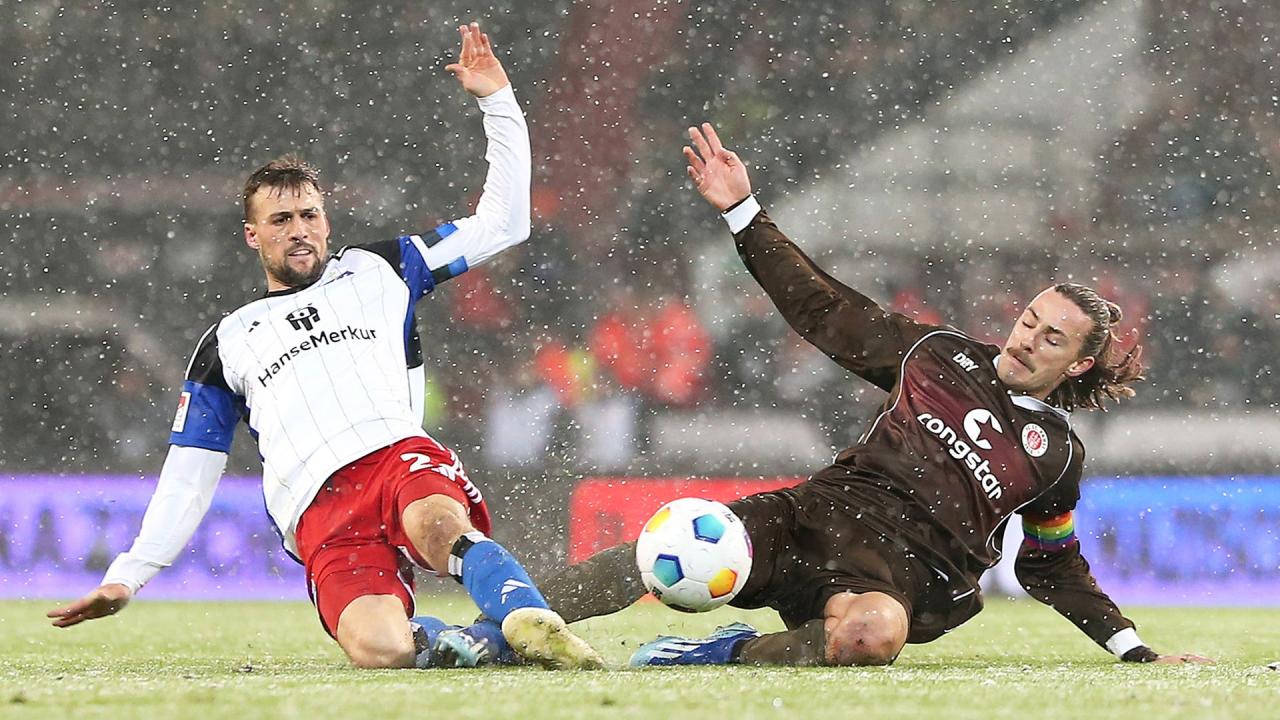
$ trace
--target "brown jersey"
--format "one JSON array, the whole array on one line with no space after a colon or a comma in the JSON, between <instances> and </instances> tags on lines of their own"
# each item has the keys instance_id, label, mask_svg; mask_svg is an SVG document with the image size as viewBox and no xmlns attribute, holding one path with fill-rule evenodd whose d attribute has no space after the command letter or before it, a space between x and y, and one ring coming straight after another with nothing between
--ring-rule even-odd
<instances>
[{"instance_id":1,"label":"brown jersey","mask_svg":"<svg viewBox=\"0 0 1280 720\"><path fill-rule=\"evenodd\" d=\"M1077 503L1085 449L1072 430L1070 414L1034 398L1010 393L995 374L1001 351L950 328L925 325L885 309L826 274L783 235L763 211L734 240L749 270L796 332L844 367L890 393L881 410L856 445L840 453L832 465L811 477L809 489L831 498L831 507L851 508L861 522L902 543L926 561L948 585L954 604L943 624L956 626L981 609L978 576L999 560L1001 535L1011 514L1050 518L1070 513ZM1020 580L1034 596L1058 609L1102 646L1119 630L1133 626L1094 583L1076 542L1050 552L1024 544L1017 567Z\"/></svg>"},{"instance_id":2,"label":"brown jersey","mask_svg":"<svg viewBox=\"0 0 1280 720\"><path fill-rule=\"evenodd\" d=\"M1071 430L1068 414L1031 397L1010 395L997 378L994 363L999 350L953 330L929 328L914 323L901 315L885 315L886 322L902 324L899 335L915 340L897 351L898 367L893 370L895 382L882 411L855 446L837 455L835 467L871 478L877 493L898 499L893 512L872 519L900 528L902 520L928 523L944 534L947 546L959 552L946 553L962 567L987 568L999 559L1000 539L996 534L1009 516L1057 488L1077 496L1084 448Z\"/></svg>"}]
</instances>

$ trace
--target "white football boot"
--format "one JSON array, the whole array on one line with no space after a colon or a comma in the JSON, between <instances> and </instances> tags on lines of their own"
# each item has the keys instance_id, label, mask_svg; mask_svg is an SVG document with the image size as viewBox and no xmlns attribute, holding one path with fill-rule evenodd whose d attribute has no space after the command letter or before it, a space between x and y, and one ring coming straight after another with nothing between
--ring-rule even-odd
<instances>
[{"instance_id":1,"label":"white football boot","mask_svg":"<svg viewBox=\"0 0 1280 720\"><path fill-rule=\"evenodd\" d=\"M502 623L502 633L513 650L527 660L548 669L579 669L583 670L602 669L606 667L603 658L588 644L570 630L564 620L556 613L549 609L527 607L510 612Z\"/></svg>"}]
</instances>

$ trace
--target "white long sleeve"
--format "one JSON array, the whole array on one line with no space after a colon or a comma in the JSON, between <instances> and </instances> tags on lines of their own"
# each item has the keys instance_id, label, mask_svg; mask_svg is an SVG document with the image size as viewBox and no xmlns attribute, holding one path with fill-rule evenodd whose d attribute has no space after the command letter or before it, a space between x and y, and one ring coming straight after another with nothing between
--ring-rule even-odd
<instances>
[{"instance_id":1,"label":"white long sleeve","mask_svg":"<svg viewBox=\"0 0 1280 720\"><path fill-rule=\"evenodd\" d=\"M228 460L227 454L200 448L172 445L162 468L156 489L145 512L140 530L130 550L117 556L105 573L102 584L117 583L127 585L135 593L163 568L171 565L189 541L210 507L218 483Z\"/></svg>"},{"instance_id":2,"label":"white long sleeve","mask_svg":"<svg viewBox=\"0 0 1280 720\"><path fill-rule=\"evenodd\" d=\"M468 268L476 267L504 250L524 241L530 235L531 150L527 124L510 85L477 100L484 115L483 121L487 142L485 157L489 167L475 214L452 222L457 229L432 247L421 249L428 267L434 269L447 266L463 257Z\"/></svg>"}]
</instances>

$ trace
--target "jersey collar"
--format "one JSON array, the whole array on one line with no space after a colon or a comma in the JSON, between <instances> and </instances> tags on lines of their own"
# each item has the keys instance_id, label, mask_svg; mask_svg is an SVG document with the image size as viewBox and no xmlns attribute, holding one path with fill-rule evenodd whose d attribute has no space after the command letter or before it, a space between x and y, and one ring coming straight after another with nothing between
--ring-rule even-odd
<instances>
[{"instance_id":1,"label":"jersey collar","mask_svg":"<svg viewBox=\"0 0 1280 720\"><path fill-rule=\"evenodd\" d=\"M263 298L271 298L289 295L300 291L311 285L307 285L305 286L301 286L282 289L281 290L267 291L263 296Z\"/></svg>"},{"instance_id":2,"label":"jersey collar","mask_svg":"<svg viewBox=\"0 0 1280 720\"><path fill-rule=\"evenodd\" d=\"M262 298L272 298L289 295L306 289L320 282L329 273L329 260L326 260L326 265L318 277L312 282L306 285L288 288L272 291L267 291Z\"/></svg>"},{"instance_id":3,"label":"jersey collar","mask_svg":"<svg viewBox=\"0 0 1280 720\"><path fill-rule=\"evenodd\" d=\"M1014 394L1013 392L1009 392L1010 397L1013 404L1024 409L1036 412L1048 412L1056 415L1060 417L1065 421L1069 421L1070 413L1063 409L1049 404L1039 399L1026 395ZM997 370L1001 356L998 355L993 358L993 365Z\"/></svg>"}]
</instances>

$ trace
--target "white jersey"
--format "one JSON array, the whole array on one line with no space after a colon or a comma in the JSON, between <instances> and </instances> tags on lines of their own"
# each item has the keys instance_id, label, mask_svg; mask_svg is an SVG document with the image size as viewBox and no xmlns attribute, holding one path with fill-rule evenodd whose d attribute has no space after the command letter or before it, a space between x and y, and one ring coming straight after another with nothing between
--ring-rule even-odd
<instances>
[{"instance_id":1,"label":"white jersey","mask_svg":"<svg viewBox=\"0 0 1280 720\"><path fill-rule=\"evenodd\" d=\"M296 555L294 535L299 518L331 474L371 452L408 437L426 435L422 428L422 363L414 306L436 286L529 237L530 148L525 122L510 87L479 100L489 143L486 155L490 168L476 214L423 233L345 248L327 261L319 280L305 287L269 293L224 317L203 335L190 362L172 430L170 455L134 546L115 561L103 582L122 582L136 589L176 557L204 515L239 422L245 421L262 457L264 502L289 552Z\"/></svg>"},{"instance_id":2,"label":"white jersey","mask_svg":"<svg viewBox=\"0 0 1280 720\"><path fill-rule=\"evenodd\" d=\"M237 423L243 420L257 441L263 465L263 486L267 510L293 552L291 537L297 520L328 476L353 461L404 438L425 435L415 409L407 371L414 327L408 323L414 302L432 288L431 273L425 271L423 240L417 236L370 246L346 248L329 261L317 282L300 290L275 292L240 308L216 324L202 339L189 368L170 444L227 452Z\"/></svg>"}]
</instances>

